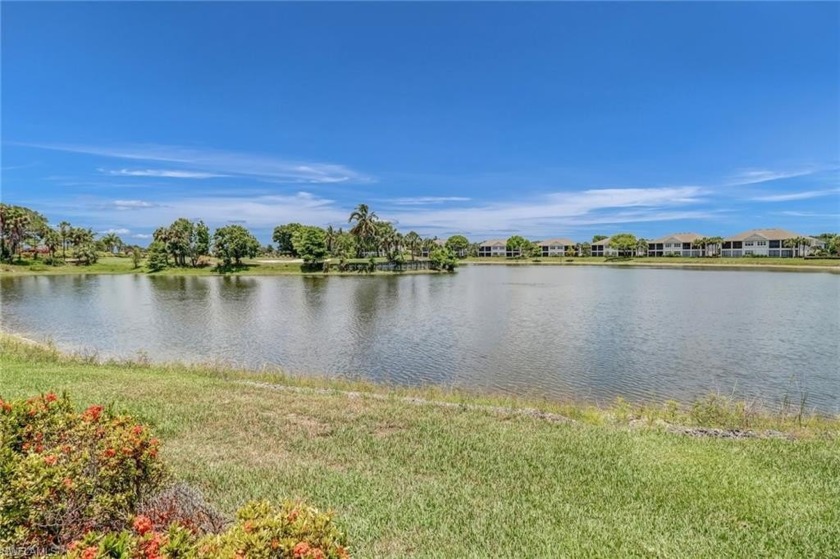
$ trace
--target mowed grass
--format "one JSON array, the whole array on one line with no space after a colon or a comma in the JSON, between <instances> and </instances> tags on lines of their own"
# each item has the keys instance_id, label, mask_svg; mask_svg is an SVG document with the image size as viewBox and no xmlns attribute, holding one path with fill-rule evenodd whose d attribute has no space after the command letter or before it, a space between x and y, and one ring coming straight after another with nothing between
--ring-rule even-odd
<instances>
[{"instance_id":1,"label":"mowed grass","mask_svg":"<svg viewBox=\"0 0 840 559\"><path fill-rule=\"evenodd\" d=\"M657 429L585 422L565 423L472 407L411 404L396 396L355 394L327 389L331 383L250 377L275 384L271 387L255 385L239 372L224 373L199 367L87 363L3 338L0 359L0 397L23 398L47 391L67 391L79 406L106 402L151 424L164 441L164 456L176 476L200 488L210 501L229 513L246 500L302 498L321 508L334 510L352 540L355 557L837 557L840 552L840 445L830 431L800 438L736 440L680 436Z\"/></svg>"}]
</instances>

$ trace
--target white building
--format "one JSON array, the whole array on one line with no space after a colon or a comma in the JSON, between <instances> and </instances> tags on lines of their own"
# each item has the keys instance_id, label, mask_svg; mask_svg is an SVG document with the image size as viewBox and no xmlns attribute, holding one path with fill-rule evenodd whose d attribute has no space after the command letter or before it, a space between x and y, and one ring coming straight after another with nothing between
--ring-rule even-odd
<instances>
[{"instance_id":1,"label":"white building","mask_svg":"<svg viewBox=\"0 0 840 559\"><path fill-rule=\"evenodd\" d=\"M611 239L611 236L606 238L592 243L591 246L591 254L593 257L596 256L605 257L603 256L612 257L619 255L618 251L614 249L609 247L609 243Z\"/></svg>"},{"instance_id":2,"label":"white building","mask_svg":"<svg viewBox=\"0 0 840 559\"><path fill-rule=\"evenodd\" d=\"M537 242L541 249L541 253L543 257L560 256L565 256L570 248L575 252L576 243L570 239L561 238L557 239L550 239Z\"/></svg>"},{"instance_id":3,"label":"white building","mask_svg":"<svg viewBox=\"0 0 840 559\"><path fill-rule=\"evenodd\" d=\"M754 229L724 239L721 256L728 257L756 256L783 257L806 256L825 246L824 242L818 239L798 234L794 232L782 229ZM808 241L793 247L789 246L789 240L803 238Z\"/></svg>"},{"instance_id":4,"label":"white building","mask_svg":"<svg viewBox=\"0 0 840 559\"><path fill-rule=\"evenodd\" d=\"M647 256L658 257L672 255L677 256L698 257L710 254L709 250L704 251L693 243L704 236L694 233L675 233L677 234L668 235L654 240L649 243Z\"/></svg>"},{"instance_id":5,"label":"white building","mask_svg":"<svg viewBox=\"0 0 840 559\"><path fill-rule=\"evenodd\" d=\"M479 245L478 253L479 257L507 257L507 252L506 248L507 244L506 240L495 239L497 240L490 240L483 242Z\"/></svg>"}]
</instances>

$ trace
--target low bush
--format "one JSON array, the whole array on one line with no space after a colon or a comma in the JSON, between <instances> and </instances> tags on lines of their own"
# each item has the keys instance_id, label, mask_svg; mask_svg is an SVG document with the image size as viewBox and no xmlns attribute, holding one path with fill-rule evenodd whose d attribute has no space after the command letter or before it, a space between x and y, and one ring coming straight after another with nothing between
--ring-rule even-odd
<instances>
[{"instance_id":1,"label":"low bush","mask_svg":"<svg viewBox=\"0 0 840 559\"><path fill-rule=\"evenodd\" d=\"M158 456L159 443L144 425L97 405L78 413L68 398L49 393L23 401L0 401L0 548L29 556L59 555L67 559L140 559L213 558L342 559L349 557L344 534L332 523L332 516L298 502L288 502L277 508L265 502L249 503L240 510L233 524L207 504L198 492L183 484L166 484L167 474Z\"/></svg>"},{"instance_id":2,"label":"low bush","mask_svg":"<svg viewBox=\"0 0 840 559\"><path fill-rule=\"evenodd\" d=\"M26 401L0 402L0 547L32 546L43 549L61 547L89 531L119 529L128 524L142 498L159 488L165 477L163 465L157 458L159 442L149 434L149 430L128 417L116 415L100 406L92 406L80 413L75 411L69 399L50 393Z\"/></svg>"},{"instance_id":3,"label":"low bush","mask_svg":"<svg viewBox=\"0 0 840 559\"><path fill-rule=\"evenodd\" d=\"M166 529L157 529L150 518L140 515L135 518L130 529L107 533L90 532L80 539L71 543L62 559L178 559L182 558L201 559L240 559L244 558L287 559L349 559L343 534L333 525L330 516L298 503L287 503L278 509L265 502L254 502L246 505L238 513L236 522L222 533L202 535L177 523L173 523Z\"/></svg>"}]
</instances>

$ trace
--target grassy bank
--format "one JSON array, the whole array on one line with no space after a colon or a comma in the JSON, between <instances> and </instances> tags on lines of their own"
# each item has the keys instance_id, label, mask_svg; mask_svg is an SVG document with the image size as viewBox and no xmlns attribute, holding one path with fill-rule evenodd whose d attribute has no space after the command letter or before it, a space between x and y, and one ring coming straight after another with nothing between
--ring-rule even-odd
<instances>
[{"instance_id":1,"label":"grassy bank","mask_svg":"<svg viewBox=\"0 0 840 559\"><path fill-rule=\"evenodd\" d=\"M624 260L599 257L546 257L536 261L528 259L482 258L468 258L460 262L468 264L517 265L568 265L572 266L589 265L656 267L667 267L671 266L712 269L769 269L827 271L840 273L840 260L824 259L752 258L726 258L702 259L677 257L673 258L636 258ZM134 268L130 257L103 257L95 264L88 266L69 264L51 266L38 261L25 261L21 263L0 265L0 276L94 274L148 274L144 261L139 268ZM320 271L306 270L300 261L290 260L273 261L257 259L244 261L241 267L224 273L228 275L261 276L284 275L325 275ZM170 268L154 273L154 275L175 276L202 276L221 275L213 265L200 268ZM396 272L378 271L372 275L384 275L422 273L438 273L429 270ZM358 276L361 272L344 272L330 271L328 275ZM366 258L351 262L367 262Z\"/></svg>"},{"instance_id":2,"label":"grassy bank","mask_svg":"<svg viewBox=\"0 0 840 559\"><path fill-rule=\"evenodd\" d=\"M623 259L600 257L543 257L536 260L530 259L513 259L494 257L469 257L464 262L476 264L517 265L592 265L665 267L669 266L711 268L741 268L746 269L753 268L758 269L775 268L795 270L802 269L824 269L834 271L840 271L840 260L836 259L772 258L706 258L702 259L685 257L637 257L630 259Z\"/></svg>"},{"instance_id":3,"label":"grassy bank","mask_svg":"<svg viewBox=\"0 0 840 559\"><path fill-rule=\"evenodd\" d=\"M461 557L656 556L677 557L742 556L831 556L840 546L840 452L836 419L773 415L752 417L752 426L774 426L794 431L794 438L766 437L746 440L673 434L661 426L663 416L678 422L738 423L738 408L700 410L636 409L622 404L608 410L544 403L542 409L577 418L577 422L513 409L520 403L425 391L440 402L404 398L419 395L333 381L298 379L197 367L87 362L5 337L0 342L3 398L25 397L49 390L68 391L80 406L107 401L151 424L164 441L164 455L178 476L198 486L212 502L229 512L246 499L302 497L323 508L334 508L351 537L356 557Z\"/></svg>"},{"instance_id":4,"label":"grassy bank","mask_svg":"<svg viewBox=\"0 0 840 559\"><path fill-rule=\"evenodd\" d=\"M149 274L144 260L138 268L134 267L131 257L102 257L94 264L87 266L72 264L47 265L40 261L25 261L18 263L0 265L0 276L43 275L100 274ZM215 266L215 261L211 261L211 265L195 268L169 268L152 273L159 276L202 276L225 275L260 276L283 275L316 275L323 276L324 272L305 268L300 260L290 260L255 259L242 261L242 266L220 273ZM346 272L330 271L327 275L345 275L349 276L368 275L384 275L422 273L440 273L431 270L413 271L406 270L401 272L378 271L374 272ZM368 259L351 259L350 263L367 263ZM385 259L378 259L379 263Z\"/></svg>"}]
</instances>

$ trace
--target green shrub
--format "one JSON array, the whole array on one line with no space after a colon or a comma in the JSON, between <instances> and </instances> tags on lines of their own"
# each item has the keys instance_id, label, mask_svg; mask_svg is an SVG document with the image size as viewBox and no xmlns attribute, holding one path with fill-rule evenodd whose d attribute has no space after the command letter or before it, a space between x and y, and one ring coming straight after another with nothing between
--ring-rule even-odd
<instances>
[{"instance_id":1,"label":"green shrub","mask_svg":"<svg viewBox=\"0 0 840 559\"><path fill-rule=\"evenodd\" d=\"M33 547L43 549L60 548L91 530L117 530L127 525L141 499L159 487L165 476L163 466L157 457L158 443L145 427L124 416L117 416L99 406L92 406L81 413L76 412L68 398L49 393L26 401L0 402L0 548Z\"/></svg>"}]
</instances>

